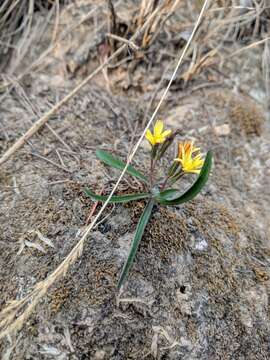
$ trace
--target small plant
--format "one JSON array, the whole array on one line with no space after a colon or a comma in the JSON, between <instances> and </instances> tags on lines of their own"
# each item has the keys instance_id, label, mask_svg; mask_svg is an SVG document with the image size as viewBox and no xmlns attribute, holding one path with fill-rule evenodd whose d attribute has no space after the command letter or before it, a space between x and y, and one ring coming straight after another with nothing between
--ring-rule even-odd
<instances>
[{"instance_id":1,"label":"small plant","mask_svg":"<svg viewBox=\"0 0 270 360\"><path fill-rule=\"evenodd\" d=\"M164 127L163 122L159 120L155 124L153 133L148 129L146 133L146 138L151 145L151 155L149 176L147 177L130 165L127 168L127 173L143 182L146 192L129 194L116 196L111 196L110 203L121 203L143 199L147 199L147 204L137 226L135 234L128 257L121 273L118 283L118 290L126 279L135 257L141 239L152 212L153 206L157 204L165 205L169 206L178 205L193 199L202 189L207 182L211 167L212 161L212 152L208 151L204 159L203 159L199 148L195 147L193 141L187 141L178 145L178 153L167 171L165 178L155 181L157 165L160 160L166 151L173 142L178 132L173 133L169 130L163 131ZM96 154L101 161L110 166L122 170L126 164L105 151L97 149ZM192 173L199 175L191 187L182 194L178 188L171 187L186 174ZM106 201L108 196L97 195L87 188L84 193L93 200L102 201Z\"/></svg>"}]
</instances>

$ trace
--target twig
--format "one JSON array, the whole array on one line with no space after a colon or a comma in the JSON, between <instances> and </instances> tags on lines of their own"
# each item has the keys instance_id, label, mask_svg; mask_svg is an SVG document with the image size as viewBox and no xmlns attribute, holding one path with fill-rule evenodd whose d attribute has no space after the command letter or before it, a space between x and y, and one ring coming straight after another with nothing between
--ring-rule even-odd
<instances>
[{"instance_id":1,"label":"twig","mask_svg":"<svg viewBox=\"0 0 270 360\"><path fill-rule=\"evenodd\" d=\"M249 49L252 48L253 48L259 45L268 41L269 39L270 41L270 37L267 37L263 39L255 42L249 45L244 47L237 50L231 54L225 57L225 61L226 60L234 56L239 54L239 53Z\"/></svg>"},{"instance_id":2,"label":"twig","mask_svg":"<svg viewBox=\"0 0 270 360\"><path fill-rule=\"evenodd\" d=\"M62 166L62 167L66 168L66 165L65 165L63 160L58 150L56 148L55 151L57 155Z\"/></svg>"},{"instance_id":3,"label":"twig","mask_svg":"<svg viewBox=\"0 0 270 360\"><path fill-rule=\"evenodd\" d=\"M93 205L89 214L86 221L86 225L89 225L89 223L96 209L99 202L97 200ZM100 194L101 196L104 189L104 185L101 190L100 191L99 193L98 191L99 196Z\"/></svg>"},{"instance_id":4,"label":"twig","mask_svg":"<svg viewBox=\"0 0 270 360\"><path fill-rule=\"evenodd\" d=\"M112 0L107 0L108 7L110 14L109 28L111 33L115 33L117 29L117 25L116 16L115 10L113 5Z\"/></svg>"},{"instance_id":5,"label":"twig","mask_svg":"<svg viewBox=\"0 0 270 360\"><path fill-rule=\"evenodd\" d=\"M13 184L14 184L13 188L16 194L19 195L20 195L20 192L17 185L16 178L17 177L13 176Z\"/></svg>"},{"instance_id":6,"label":"twig","mask_svg":"<svg viewBox=\"0 0 270 360\"><path fill-rule=\"evenodd\" d=\"M55 3L55 11L56 13L55 18L55 22L53 31L52 38L51 42L52 44L56 42L57 38L57 33L59 25L60 10L59 1L60 0L56 0Z\"/></svg>"},{"instance_id":7,"label":"twig","mask_svg":"<svg viewBox=\"0 0 270 360\"><path fill-rule=\"evenodd\" d=\"M113 204L113 206L110 212L106 215L98 222L96 223L94 228L96 228L101 224L108 218L110 217L110 216L113 212L115 208L115 204Z\"/></svg>"},{"instance_id":8,"label":"twig","mask_svg":"<svg viewBox=\"0 0 270 360\"><path fill-rule=\"evenodd\" d=\"M28 153L30 154L44 160L58 168L66 172L70 173L71 171L65 167L56 163L53 161L36 153L32 152Z\"/></svg>"},{"instance_id":9,"label":"twig","mask_svg":"<svg viewBox=\"0 0 270 360\"><path fill-rule=\"evenodd\" d=\"M35 182L31 183L23 185L11 186L5 186L1 188L5 190L19 189L35 185L40 184L39 182ZM65 183L70 182L74 182L73 180L67 179L63 179L65 180L60 180L49 182L44 183L47 185L53 185Z\"/></svg>"},{"instance_id":10,"label":"twig","mask_svg":"<svg viewBox=\"0 0 270 360\"><path fill-rule=\"evenodd\" d=\"M71 147L67 144L55 130L48 124L46 124L46 126L59 141L65 146L68 151L72 151Z\"/></svg>"},{"instance_id":11,"label":"twig","mask_svg":"<svg viewBox=\"0 0 270 360\"><path fill-rule=\"evenodd\" d=\"M117 23L116 19L117 19L115 11L112 0L107 0L108 10L108 32L111 33L116 34L117 32ZM114 52L115 50L115 42L113 38L109 38L108 42L110 45L111 50Z\"/></svg>"},{"instance_id":12,"label":"twig","mask_svg":"<svg viewBox=\"0 0 270 360\"><path fill-rule=\"evenodd\" d=\"M107 33L106 36L119 41L124 43L134 50L137 51L140 49L139 46L138 46L133 42L129 40L116 35L111 33Z\"/></svg>"}]
</instances>

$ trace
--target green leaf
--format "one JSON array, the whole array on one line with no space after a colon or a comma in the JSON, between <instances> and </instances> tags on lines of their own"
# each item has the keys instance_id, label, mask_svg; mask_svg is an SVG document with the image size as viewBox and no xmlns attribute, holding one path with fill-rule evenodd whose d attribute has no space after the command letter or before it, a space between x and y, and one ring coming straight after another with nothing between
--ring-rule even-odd
<instances>
[{"instance_id":1,"label":"green leaf","mask_svg":"<svg viewBox=\"0 0 270 360\"><path fill-rule=\"evenodd\" d=\"M134 193L136 194L117 195L113 195L110 200L109 203L123 203L131 201L138 200L146 198L148 198L152 195L149 193ZM107 195L105 196L96 194L89 189L87 187L84 191L86 195L92 199L93 200L104 202L106 201L109 196Z\"/></svg>"},{"instance_id":2,"label":"green leaf","mask_svg":"<svg viewBox=\"0 0 270 360\"><path fill-rule=\"evenodd\" d=\"M136 255L140 241L143 235L146 226L150 218L152 211L154 203L154 200L150 200L145 208L137 226L135 235L131 245L131 248L126 262L122 270L118 283L117 288L120 289L123 283L126 279L128 275L130 269L132 265Z\"/></svg>"},{"instance_id":3,"label":"green leaf","mask_svg":"<svg viewBox=\"0 0 270 360\"><path fill-rule=\"evenodd\" d=\"M96 152L97 157L103 162L108 165L115 168L122 170L123 170L127 164L120 160L121 159L116 158L109 153L103 150L97 149ZM133 167L134 166L129 165L126 171L129 174L133 176L138 178L146 183L148 182L147 177L146 177L140 172Z\"/></svg>"},{"instance_id":4,"label":"green leaf","mask_svg":"<svg viewBox=\"0 0 270 360\"><path fill-rule=\"evenodd\" d=\"M167 205L178 205L190 200L191 200L197 196L207 182L211 168L212 162L212 153L213 152L209 151L206 156L203 166L199 175L197 179L194 183L185 193L180 196L176 197L172 199L168 199L169 196L173 196L173 191L174 193L175 189L169 189L162 192L156 197L156 199L160 204ZM176 191L175 194L176 196Z\"/></svg>"},{"instance_id":5,"label":"green leaf","mask_svg":"<svg viewBox=\"0 0 270 360\"><path fill-rule=\"evenodd\" d=\"M179 197L180 193L179 189L167 189L167 190L160 192L157 196L156 194L155 199L159 201L160 200L173 200Z\"/></svg>"}]
</instances>

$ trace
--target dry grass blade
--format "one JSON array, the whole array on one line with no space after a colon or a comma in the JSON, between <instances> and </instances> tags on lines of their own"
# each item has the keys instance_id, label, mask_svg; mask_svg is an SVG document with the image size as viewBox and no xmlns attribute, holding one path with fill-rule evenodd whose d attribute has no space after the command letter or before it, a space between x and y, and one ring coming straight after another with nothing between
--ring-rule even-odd
<instances>
[{"instance_id":1,"label":"dry grass blade","mask_svg":"<svg viewBox=\"0 0 270 360\"><path fill-rule=\"evenodd\" d=\"M42 8L42 1L38 0L30 0L32 1L25 0L17 1L7 0L3 3L7 6L1 8L2 10L2 15L0 9L0 65L3 70L9 62L9 73L9 74L13 74L21 63L22 60L29 51L33 43L33 39L36 38L37 40L41 38L46 30L48 22L50 22L55 12L54 8L56 7L56 11L54 33L57 31L58 25L58 0L47 13L46 17L42 22L38 20L34 23L33 18L36 6ZM20 40L17 46L12 44L16 39L20 34ZM10 64L9 61L12 53L16 52L16 58L14 55Z\"/></svg>"},{"instance_id":2,"label":"dry grass blade","mask_svg":"<svg viewBox=\"0 0 270 360\"><path fill-rule=\"evenodd\" d=\"M60 9L59 0L55 1L55 12L56 10L55 22L52 38L52 43L56 42L57 38L57 34L59 25L60 18L59 20L60 14Z\"/></svg>"},{"instance_id":3,"label":"dry grass blade","mask_svg":"<svg viewBox=\"0 0 270 360\"><path fill-rule=\"evenodd\" d=\"M3 310L0 315L0 339L12 332L21 328L34 309L37 304L45 295L50 287L51 286L66 273L69 268L82 253L85 240L90 232L98 221L122 179L127 169L139 147L144 137L147 130L153 121L170 88L172 83L183 60L198 28L201 22L206 9L210 2L210 0L205 0L205 1L193 30L179 58L169 82L164 91L162 96L145 128L127 161L126 165L118 179L107 200L103 205L98 213L89 226L86 227L79 242L74 247L70 253L62 262L53 273L48 276L44 281L39 282L29 294L22 299L17 301L14 301ZM144 26L156 16L156 10L149 17L142 27L142 28L137 31L132 40L142 32ZM55 107L48 113L51 115L52 110L56 108ZM87 83L88 78L82 83ZM83 86L80 83L80 88ZM119 49L122 49L124 46ZM75 89L73 91L74 94Z\"/></svg>"},{"instance_id":4,"label":"dry grass blade","mask_svg":"<svg viewBox=\"0 0 270 360\"><path fill-rule=\"evenodd\" d=\"M225 56L225 60L230 58L236 55L237 55L242 52L255 47L269 41L270 39L270 37L267 37L263 39L252 43L247 46L244 47L237 50L231 54L226 57Z\"/></svg>"},{"instance_id":5,"label":"dry grass blade","mask_svg":"<svg viewBox=\"0 0 270 360\"><path fill-rule=\"evenodd\" d=\"M211 50L203 56L197 61L194 62L188 71L185 72L182 77L183 77L184 81L187 82L204 68L214 63L214 59L218 51L217 49L212 49L214 50Z\"/></svg>"},{"instance_id":6,"label":"dry grass blade","mask_svg":"<svg viewBox=\"0 0 270 360\"><path fill-rule=\"evenodd\" d=\"M178 4L179 4L180 0L167 0L163 2L159 5L155 0L149 1L142 1L141 4L139 16L135 23L139 24L143 23L146 16L153 11L158 9L158 16L151 22L149 24L145 30L144 33L141 45L142 48L149 46L154 40L158 34L163 25L166 21L169 16L173 13Z\"/></svg>"}]
</instances>

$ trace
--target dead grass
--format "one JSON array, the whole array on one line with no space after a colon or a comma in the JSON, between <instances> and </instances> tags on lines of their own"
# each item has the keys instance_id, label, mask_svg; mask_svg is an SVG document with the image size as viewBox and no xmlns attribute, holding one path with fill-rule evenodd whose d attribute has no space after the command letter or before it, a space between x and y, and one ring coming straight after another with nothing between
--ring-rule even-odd
<instances>
[{"instance_id":1,"label":"dead grass","mask_svg":"<svg viewBox=\"0 0 270 360\"><path fill-rule=\"evenodd\" d=\"M24 0L20 1L4 0L1 5L0 10L0 54L5 55L5 59L9 60L15 51L16 55L16 58L9 70L10 74L14 73L22 60L28 52L33 44L33 33L38 31L41 37L51 19L54 19L54 26L51 40L52 44L56 41L59 23L59 17L60 7L59 0L53 2L38 0ZM34 13L38 10L45 13L46 11L47 15L43 24L43 31L40 27L40 23L38 24L34 22ZM15 39L19 35L21 39L19 45L16 45ZM3 70L7 62L5 62L0 64Z\"/></svg>"}]
</instances>

